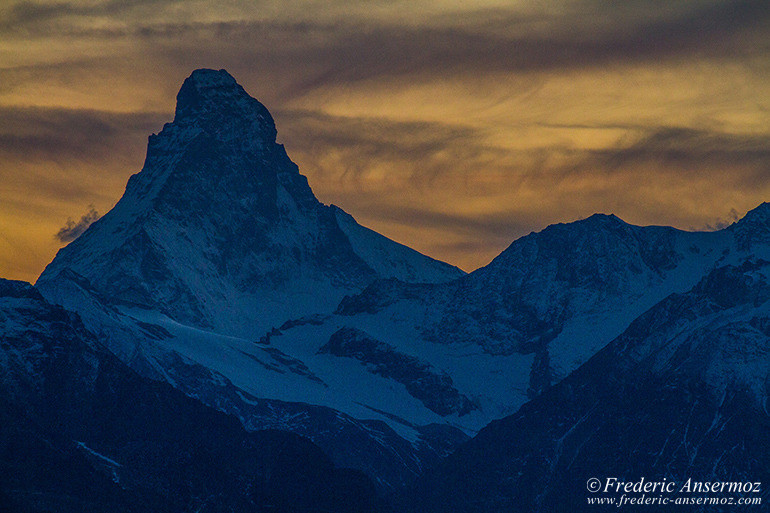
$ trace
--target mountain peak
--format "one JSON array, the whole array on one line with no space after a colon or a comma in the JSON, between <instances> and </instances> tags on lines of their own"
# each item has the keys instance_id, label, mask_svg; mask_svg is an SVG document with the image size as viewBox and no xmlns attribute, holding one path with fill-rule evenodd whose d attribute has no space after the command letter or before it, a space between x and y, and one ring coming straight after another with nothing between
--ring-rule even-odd
<instances>
[{"instance_id":1,"label":"mountain peak","mask_svg":"<svg viewBox=\"0 0 770 513\"><path fill-rule=\"evenodd\" d=\"M734 233L739 249L748 250L758 245L760 246L770 244L770 203L764 202L750 211L741 219L727 228Z\"/></svg>"},{"instance_id":2,"label":"mountain peak","mask_svg":"<svg viewBox=\"0 0 770 513\"><path fill-rule=\"evenodd\" d=\"M203 127L217 128L223 125L230 126L234 121L249 124L251 129L244 132L257 131L269 142L275 142L276 130L272 117L266 108L258 101L250 96L238 82L225 70L197 69L184 81L177 95L174 123L178 125L196 124Z\"/></svg>"},{"instance_id":3,"label":"mountain peak","mask_svg":"<svg viewBox=\"0 0 770 513\"><path fill-rule=\"evenodd\" d=\"M584 219L583 222L590 225L599 224L603 225L606 224L615 224L619 225L628 224L620 218L614 214L595 213L590 216Z\"/></svg>"},{"instance_id":4,"label":"mountain peak","mask_svg":"<svg viewBox=\"0 0 770 513\"><path fill-rule=\"evenodd\" d=\"M331 312L345 295L360 291L374 279L391 277L416 281L445 281L458 276L460 270L421 255L357 224L354 219L320 203L299 170L276 140L276 127L267 109L247 93L225 70L195 70L182 84L178 95L175 119L149 138L147 154L142 171L131 177L118 204L70 245L63 249L38 280L53 295L62 283L78 282L62 273L68 270L88 281L95 292L117 304L155 308L173 319L231 334L259 335L273 324L319 312Z\"/></svg>"},{"instance_id":5,"label":"mountain peak","mask_svg":"<svg viewBox=\"0 0 770 513\"><path fill-rule=\"evenodd\" d=\"M744 218L739 221L739 223L751 223L766 224L770 218L770 203L764 202L759 205L753 209L748 211Z\"/></svg>"},{"instance_id":6,"label":"mountain peak","mask_svg":"<svg viewBox=\"0 0 770 513\"><path fill-rule=\"evenodd\" d=\"M186 81L189 81L199 85L208 86L216 86L239 87L235 78L224 69L217 70L205 68L201 68L193 71Z\"/></svg>"}]
</instances>

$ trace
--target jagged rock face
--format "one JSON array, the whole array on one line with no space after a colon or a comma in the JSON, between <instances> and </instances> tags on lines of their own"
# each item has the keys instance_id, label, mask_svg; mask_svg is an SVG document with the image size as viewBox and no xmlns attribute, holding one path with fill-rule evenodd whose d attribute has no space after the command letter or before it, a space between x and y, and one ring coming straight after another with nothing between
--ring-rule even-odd
<instances>
[{"instance_id":1,"label":"jagged rock face","mask_svg":"<svg viewBox=\"0 0 770 513\"><path fill-rule=\"evenodd\" d=\"M74 512L83 511L373 511L379 507L373 486L360 472L335 469L327 457L307 440L285 432L246 433L235 418L219 413L163 384L142 378L107 352L74 314L48 304L30 284L0 280L0 496L3 512L40 511Z\"/></svg>"},{"instance_id":2,"label":"jagged rock face","mask_svg":"<svg viewBox=\"0 0 770 513\"><path fill-rule=\"evenodd\" d=\"M770 417L767 410L770 376L770 337L767 330L770 307L770 265L765 261L751 259L738 266L717 267L687 293L671 295L634 321L622 335L562 382L526 405L516 414L491 424L423 479L404 504L405 511L473 511L478 512L515 511L594 511L597 506L587 504L586 480L613 476L622 480L663 479L685 483L689 477L697 481L764 482L770 477ZM727 511L735 507L708 507L694 511Z\"/></svg>"},{"instance_id":3,"label":"jagged rock face","mask_svg":"<svg viewBox=\"0 0 770 513\"><path fill-rule=\"evenodd\" d=\"M237 416L248 429L280 428L311 437L339 463L375 474L383 490L410 480L424 464L434 460L464 436L455 428L427 431L421 425L407 427L414 440L406 440L382 421L382 414L351 418L345 406L304 363L305 354L288 354L273 347L258 347L252 344L273 327L306 315L331 313L344 295L358 292L378 277L437 283L464 275L459 269L427 257L363 227L338 207L320 204L307 183L276 140L276 128L270 113L225 71L197 70L183 83L178 95L174 120L150 138L143 171L131 177L119 203L75 241L62 249L37 282L46 299L79 313L85 323L115 355L144 376L168 382L180 390L216 408Z\"/></svg>"},{"instance_id":4,"label":"jagged rock face","mask_svg":"<svg viewBox=\"0 0 770 513\"><path fill-rule=\"evenodd\" d=\"M746 216L738 222L726 229L732 232L736 242L736 248L740 251L750 251L770 244L770 203L767 202L748 212Z\"/></svg>"},{"instance_id":5,"label":"jagged rock face","mask_svg":"<svg viewBox=\"0 0 770 513\"><path fill-rule=\"evenodd\" d=\"M404 284L394 280L378 280L359 294L345 298L336 311L340 324L353 328L362 324L357 319L372 318L367 323L383 325L374 335L384 343L397 346L406 325L410 327L412 340L458 348L475 346L485 353L501 357L530 356L527 372L511 372L508 381L507 405L521 405L564 378L621 333L637 317L670 294L686 292L715 266L740 263L745 258L770 256L769 246L762 235L767 232L767 205L761 205L736 224L717 232L685 232L665 227L641 227L630 225L614 216L596 215L578 222L555 225L517 240L487 266L455 281L432 285ZM457 388L469 397L491 397L494 391L488 387L484 390ZM505 415L504 397L494 400L499 406L497 416ZM727 288L723 293L741 295L740 291ZM403 311L416 312L406 318Z\"/></svg>"},{"instance_id":6,"label":"jagged rock face","mask_svg":"<svg viewBox=\"0 0 770 513\"><path fill-rule=\"evenodd\" d=\"M575 223L554 225L516 241L488 265L459 282L444 310L437 326L429 328L434 333L454 331L474 340L490 353L534 352L543 356L546 345L559 335L569 320L613 305L620 298L627 302L634 302L644 295L646 289L660 284L668 271L674 269L686 257L677 251L677 239L689 235L670 228L642 227L631 226L614 216L596 215Z\"/></svg>"},{"instance_id":7,"label":"jagged rock face","mask_svg":"<svg viewBox=\"0 0 770 513\"><path fill-rule=\"evenodd\" d=\"M393 347L371 337L363 331L351 328L342 328L331 335L330 340L317 351L322 354L326 353L336 356L356 359L366 367L368 371L403 384L410 395L418 399L430 410L440 415L446 416L455 413L462 416L477 408L470 399L459 393L453 385L452 378L445 372L437 370L427 363L407 354L400 352Z\"/></svg>"},{"instance_id":8,"label":"jagged rock face","mask_svg":"<svg viewBox=\"0 0 770 513\"><path fill-rule=\"evenodd\" d=\"M116 356L144 375L167 382L211 406L237 416L248 429L275 427L306 435L330 452L335 461L367 471L385 491L402 485L462 440L496 418L508 415L567 376L625 330L633 320L671 294L687 292L716 266L740 263L750 257L770 258L766 204L735 225L715 233L688 233L668 228L631 226L613 216L596 215L582 221L552 227L517 240L488 266L468 275L397 244L361 226L339 208L320 204L277 140L271 115L224 71L198 70L187 79L179 92L175 119L150 139L145 168L129 180L126 192L115 208L59 253L37 282L47 300L76 311ZM751 342L752 355L763 352L755 334L768 332L768 315L758 314L741 325L705 332L704 342L660 360L661 367L646 370L658 376L680 357L709 388L734 378L716 363L741 353L723 341ZM728 271L699 285L715 299L706 307L730 308L752 294L752 281L735 282ZM624 405L661 397L678 406L665 414L681 420L677 409L689 399L679 391L661 391L663 379L652 388L623 387L624 395L607 399L621 417ZM566 406L556 403L536 403L540 416L556 415L557 427L585 415L582 402ZM622 357L593 372L606 376L636 361ZM655 418L649 411L627 415L627 425L646 422L654 428ZM757 396L761 380L748 380L753 394L736 396L737 405ZM541 430L544 437L560 434L534 421L520 428ZM610 438L619 436L614 425L601 426ZM538 433L521 451L543 442ZM692 310L693 320L709 312ZM703 397L706 415L713 406ZM642 356L650 351L635 343ZM601 462L587 457L586 465Z\"/></svg>"},{"instance_id":9,"label":"jagged rock face","mask_svg":"<svg viewBox=\"0 0 770 513\"><path fill-rule=\"evenodd\" d=\"M729 239L728 234L692 234L669 228L632 226L613 216L595 215L585 220L552 226L517 240L487 266L455 281L432 285L403 284L393 280L379 280L359 294L345 298L335 313L351 318L365 314L378 316L387 325L393 313L408 303L413 310L422 312L418 329L424 341L441 344L474 344L487 354L505 356L520 354L534 355L526 388L531 398L565 376L616 336L638 315L668 294L688 288L723 254L710 246L718 246Z\"/></svg>"},{"instance_id":10,"label":"jagged rock face","mask_svg":"<svg viewBox=\"0 0 770 513\"><path fill-rule=\"evenodd\" d=\"M175 118L159 134L151 136L143 171L130 178L125 193L116 207L60 253L42 274L38 284L52 299L67 305L66 297L58 297L56 281L65 268L89 280L90 286L114 303L155 309L180 322L214 329L222 333L255 335L290 318L321 311L331 311L345 294L360 290L376 278L393 276L428 281L440 281L462 275L458 269L430 259L366 230L337 208L321 204L277 140L274 122L266 108L248 95L226 71L197 70L185 81L178 94ZM378 243L379 252L355 251L362 237Z\"/></svg>"}]
</instances>

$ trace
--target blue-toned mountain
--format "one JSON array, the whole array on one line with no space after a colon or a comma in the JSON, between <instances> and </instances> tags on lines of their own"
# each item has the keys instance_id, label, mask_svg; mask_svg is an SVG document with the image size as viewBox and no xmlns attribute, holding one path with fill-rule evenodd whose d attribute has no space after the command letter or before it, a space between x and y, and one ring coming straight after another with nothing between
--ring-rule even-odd
<instances>
[{"instance_id":1,"label":"blue-toned mountain","mask_svg":"<svg viewBox=\"0 0 770 513\"><path fill-rule=\"evenodd\" d=\"M696 482L761 483L758 492L646 494L673 499L699 497L718 501L682 506L691 511L732 511L742 498L767 502L769 495L764 483L770 478L770 416L767 408L770 374L770 261L749 258L741 264L716 267L686 293L672 294L638 317L620 336L564 380L524 406L516 414L494 422L423 477L402 506L404 511L437 512L526 512L593 511L600 507L587 501L600 496L620 501L622 493L586 491L589 479L597 478L603 483L610 477L629 482L669 480L679 484L677 491L690 479Z\"/></svg>"},{"instance_id":2,"label":"blue-toned mountain","mask_svg":"<svg viewBox=\"0 0 770 513\"><path fill-rule=\"evenodd\" d=\"M686 294L718 269L770 259L770 205L762 205L727 229L707 233L631 225L612 215L597 214L575 222L555 225L518 239L488 265L469 274L415 252L361 226L339 208L321 204L277 140L270 112L223 71L195 70L178 93L175 119L150 139L144 170L131 178L118 205L57 255L36 284L45 298L77 313L91 332L122 361L144 376L167 383L208 405L236 416L248 430L281 429L309 437L339 465L361 469L387 492L403 486L492 421L509 415L570 375L672 294ZM741 300L750 293L727 282L716 288ZM607 367L602 374L623 370Z\"/></svg>"},{"instance_id":3,"label":"blue-toned mountain","mask_svg":"<svg viewBox=\"0 0 770 513\"><path fill-rule=\"evenodd\" d=\"M80 237L62 249L37 282L48 297L70 307L68 296L58 292L60 282L73 274L83 278L110 303L157 310L176 321L229 335L256 336L288 319L319 312L331 312L344 295L359 291L375 279L392 277L407 281L434 282L452 279L464 274L458 269L415 252L357 224L353 218L336 207L323 205L315 198L306 179L276 141L276 127L268 110L244 90L227 71L200 69L185 80L178 94L174 120L150 138L143 171L131 177L119 203Z\"/></svg>"}]
</instances>

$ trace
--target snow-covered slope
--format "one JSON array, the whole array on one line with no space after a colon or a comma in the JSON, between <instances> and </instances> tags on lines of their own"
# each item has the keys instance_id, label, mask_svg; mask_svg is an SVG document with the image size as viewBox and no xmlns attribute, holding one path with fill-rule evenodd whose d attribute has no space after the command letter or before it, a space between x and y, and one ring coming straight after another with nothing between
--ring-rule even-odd
<instances>
[{"instance_id":1,"label":"snow-covered slope","mask_svg":"<svg viewBox=\"0 0 770 513\"><path fill-rule=\"evenodd\" d=\"M269 112L224 71L197 70L184 82L178 94L175 118L158 134L150 137L144 169L129 180L124 196L111 211L60 252L36 283L47 299L77 313L116 356L147 377L166 381L189 395L237 416L249 429L278 428L304 434L320 444L340 465L359 468L376 477L383 488L400 484L465 436L453 427L424 427L443 418L422 407L400 406L410 395L382 387L382 380L341 373L327 362L310 369L314 355L254 344L262 334L292 318L331 313L346 294L356 293L378 278L395 278L429 283L449 280L464 275L461 270L423 255L363 227L341 209L318 202L305 179L276 142L276 130ZM360 397L362 389L383 398L369 405ZM401 413L420 424L395 422L392 415Z\"/></svg>"},{"instance_id":2,"label":"snow-covered slope","mask_svg":"<svg viewBox=\"0 0 770 513\"><path fill-rule=\"evenodd\" d=\"M669 296L635 320L624 333L559 384L522 407L516 414L495 422L426 475L398 509L418 512L499 512L596 511L597 506L586 501L589 496L620 499L620 494L586 492L588 479L614 477L621 481L662 481L678 483L676 492L688 482L740 482L763 483L770 479L770 441L768 401L770 391L770 262L750 257L740 264L717 267L688 292ZM731 491L698 495L718 502L689 503L685 509L698 512L731 511L745 498L767 502L770 493L762 486L742 494ZM695 494L675 493L661 495L672 501Z\"/></svg>"},{"instance_id":3,"label":"snow-covered slope","mask_svg":"<svg viewBox=\"0 0 770 513\"><path fill-rule=\"evenodd\" d=\"M181 342L189 338L163 317L149 318L138 309L132 313L137 319L163 326L176 337L165 342L169 348L205 366L212 367L249 393L284 401L303 401L327 406L355 417L381 419L407 440L417 441L422 434L413 427L433 423L453 426L471 434L494 419L513 413L527 400L567 375L627 328L643 312L672 293L687 291L715 267L769 254L763 242L740 250L739 233L757 233L765 225L748 226L763 206L732 227L715 233L687 233L668 228L631 226L612 216L596 216L576 223L554 226L518 240L490 265L463 278L442 284L408 284L393 279L376 281L359 294L344 298L335 312L295 319L267 332L254 343L231 338L188 346Z\"/></svg>"},{"instance_id":4,"label":"snow-covered slope","mask_svg":"<svg viewBox=\"0 0 770 513\"><path fill-rule=\"evenodd\" d=\"M179 92L174 120L150 138L144 170L130 178L124 196L111 211L60 252L37 282L47 296L69 307L66 295L56 293L62 272L68 270L88 280L90 286L113 304L133 305L157 310L178 321L230 335L254 336L290 318L332 310L344 295L360 290L376 278L396 277L403 280L432 282L449 280L464 274L458 269L427 257L364 228L339 209L319 203L302 175L277 142L275 124L265 106L249 96L225 70L197 70L185 81Z\"/></svg>"},{"instance_id":5,"label":"snow-covered slope","mask_svg":"<svg viewBox=\"0 0 770 513\"><path fill-rule=\"evenodd\" d=\"M644 312L671 294L688 291L714 268L770 256L770 205L761 205L737 224L716 233L689 233L670 228L631 226L614 216L598 215L573 223L555 225L517 240L486 267L467 275L363 228L337 207L322 206L276 139L271 115L224 71L198 70L185 81L178 95L175 120L150 139L145 167L128 182L126 193L115 208L59 253L37 282L45 298L78 313L115 355L145 376L164 381L214 407L235 414L248 429L277 428L305 434L330 453L336 463L365 470L384 488L402 485L425 466L494 419L508 415L583 364Z\"/></svg>"},{"instance_id":6,"label":"snow-covered slope","mask_svg":"<svg viewBox=\"0 0 770 513\"><path fill-rule=\"evenodd\" d=\"M288 351L316 337L324 339L339 329L357 329L383 344L417 357L452 378L456 392L470 399L476 408L452 421L470 432L491 420L511 413L526 401L569 374L627 328L636 317L672 293L687 291L715 267L738 263L749 257L770 259L770 247L762 236L770 226L765 215L770 206L764 203L732 227L716 232L686 232L664 227L636 227L613 216L596 215L575 223L555 225L517 240L489 265L455 281L436 285L405 284L394 280L379 280L359 294L344 298L336 312L311 331L289 327L270 339Z\"/></svg>"},{"instance_id":7,"label":"snow-covered slope","mask_svg":"<svg viewBox=\"0 0 770 513\"><path fill-rule=\"evenodd\" d=\"M337 469L319 448L292 433L271 432L249 433L234 418L200 404L166 384L141 377L104 350L99 340L87 331L76 315L48 303L30 284L0 280L0 509L4 512L54 511L64 513L96 512L227 511L251 512L276 511L326 511L377 512L377 500L371 482L358 472Z\"/></svg>"},{"instance_id":8,"label":"snow-covered slope","mask_svg":"<svg viewBox=\"0 0 770 513\"><path fill-rule=\"evenodd\" d=\"M438 262L433 265L426 265L425 255L389 239L376 232L357 223L353 217L332 204L340 230L344 232L354 251L358 255L372 267L381 278L396 278L402 281L417 283L439 283L449 281L449 277L456 278L464 274L456 269L450 269Z\"/></svg>"}]
</instances>

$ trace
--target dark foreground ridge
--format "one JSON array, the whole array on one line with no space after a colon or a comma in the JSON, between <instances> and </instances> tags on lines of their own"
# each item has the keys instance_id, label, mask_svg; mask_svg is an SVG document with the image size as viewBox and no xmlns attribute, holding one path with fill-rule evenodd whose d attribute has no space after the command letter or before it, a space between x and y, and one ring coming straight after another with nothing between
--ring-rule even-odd
<instances>
[{"instance_id":1,"label":"dark foreground ridge","mask_svg":"<svg viewBox=\"0 0 770 513\"><path fill-rule=\"evenodd\" d=\"M267 431L247 433L236 419L209 408L164 384L142 378L104 350L75 315L48 304L30 284L0 280L0 330L3 334L0 349L0 509L4 512L156 512L203 511L366 512L378 509L373 484L360 472L334 468L327 456L307 440L287 432Z\"/></svg>"}]
</instances>

